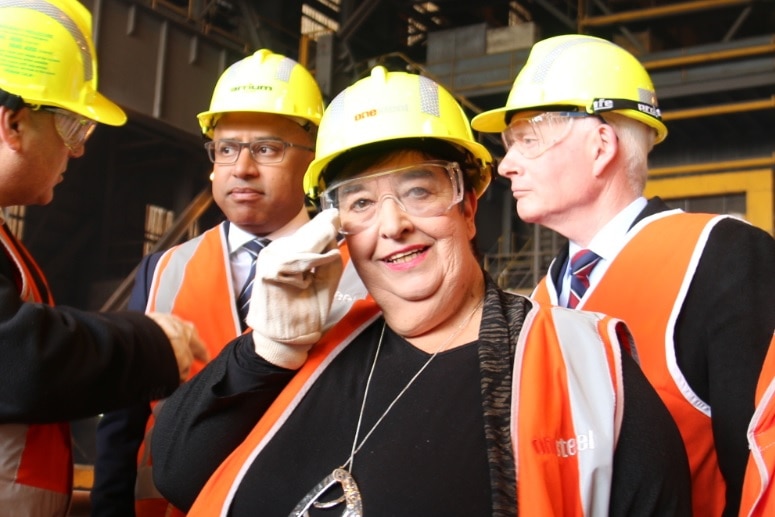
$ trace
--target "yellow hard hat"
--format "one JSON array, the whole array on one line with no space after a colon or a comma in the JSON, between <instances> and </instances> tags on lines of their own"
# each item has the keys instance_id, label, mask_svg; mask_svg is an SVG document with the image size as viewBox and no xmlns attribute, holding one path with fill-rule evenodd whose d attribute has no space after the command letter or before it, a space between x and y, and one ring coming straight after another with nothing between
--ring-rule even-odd
<instances>
[{"instance_id":1,"label":"yellow hard hat","mask_svg":"<svg viewBox=\"0 0 775 517\"><path fill-rule=\"evenodd\" d=\"M77 0L0 0L0 89L8 95L21 97L26 104L55 106L71 111L98 122L116 126L124 124L127 118L122 109L97 91L97 65L95 49L91 37L92 29L90 12Z\"/></svg>"},{"instance_id":2,"label":"yellow hard hat","mask_svg":"<svg viewBox=\"0 0 775 517\"><path fill-rule=\"evenodd\" d=\"M449 92L429 78L404 72L388 72L382 65L372 68L371 74L348 87L334 98L324 113L318 132L316 158L309 166L304 178L304 191L314 198L318 192L326 189L320 176L330 162L345 151L370 144L391 140L411 138L433 138L455 144L469 151L481 163L471 180L478 197L483 193L491 180L492 157L489 151L474 139L468 119L460 105Z\"/></svg>"},{"instance_id":3,"label":"yellow hard hat","mask_svg":"<svg viewBox=\"0 0 775 517\"><path fill-rule=\"evenodd\" d=\"M514 112L554 107L576 106L591 114L602 114L611 111L644 123L656 131L656 143L661 142L667 136L667 128L662 121L654 86L645 68L633 55L614 43L597 37L576 34L552 37L536 43L531 51L527 61L515 80L505 106L477 115L472 121L472 126L475 130L485 132L501 132L507 127L508 119Z\"/></svg>"},{"instance_id":4,"label":"yellow hard hat","mask_svg":"<svg viewBox=\"0 0 775 517\"><path fill-rule=\"evenodd\" d=\"M303 125L309 122L315 125L319 125L324 109L322 96L319 86L308 70L294 60L266 49L260 49L253 54L233 64L223 72L214 89L209 110L197 115L203 134L212 138L213 130L221 114L229 112L259 112L283 115L296 120Z\"/></svg>"}]
</instances>

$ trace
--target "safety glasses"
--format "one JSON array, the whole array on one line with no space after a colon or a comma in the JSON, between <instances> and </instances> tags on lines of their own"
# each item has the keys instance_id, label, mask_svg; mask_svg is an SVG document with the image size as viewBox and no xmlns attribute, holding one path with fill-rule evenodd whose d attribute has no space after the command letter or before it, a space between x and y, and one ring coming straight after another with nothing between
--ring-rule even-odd
<instances>
[{"instance_id":1,"label":"safety glasses","mask_svg":"<svg viewBox=\"0 0 775 517\"><path fill-rule=\"evenodd\" d=\"M501 134L503 143L507 152L513 147L526 158L536 158L565 139L568 135L575 120L582 118L594 117L602 120L601 117L583 112L547 112L527 118L514 118L506 129Z\"/></svg>"},{"instance_id":2,"label":"safety glasses","mask_svg":"<svg viewBox=\"0 0 775 517\"><path fill-rule=\"evenodd\" d=\"M95 129L97 124L95 121L82 116L68 110L52 106L28 106L35 111L43 111L51 113L54 115L55 128L62 139L66 147L72 151L79 149L84 145Z\"/></svg>"},{"instance_id":3,"label":"safety glasses","mask_svg":"<svg viewBox=\"0 0 775 517\"><path fill-rule=\"evenodd\" d=\"M321 208L338 208L341 224L341 233L346 234L354 234L364 230L373 224L382 202L389 198L408 214L419 217L432 217L442 215L463 199L463 174L457 162L429 161L404 167L380 171L346 180L335 184L321 194Z\"/></svg>"}]
</instances>

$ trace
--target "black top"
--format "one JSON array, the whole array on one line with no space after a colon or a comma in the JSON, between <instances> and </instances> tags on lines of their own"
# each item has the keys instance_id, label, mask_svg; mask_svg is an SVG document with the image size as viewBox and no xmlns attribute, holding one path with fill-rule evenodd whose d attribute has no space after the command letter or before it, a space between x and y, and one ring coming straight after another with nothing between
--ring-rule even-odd
<instances>
[{"instance_id":1,"label":"black top","mask_svg":"<svg viewBox=\"0 0 775 517\"><path fill-rule=\"evenodd\" d=\"M473 516L489 514L491 501L481 404L476 342L437 355L388 413L355 456L352 473L362 494L365 514L400 515L403 508L417 515ZM382 325L381 320L364 334L361 346L347 347L342 358L324 371L316 386L252 465L234 500L232 515L249 515L252 508L260 508L263 515L287 515L306 493L336 467L345 464L350 454L364 390ZM427 355L387 329L367 398L358 443L412 377L428 359ZM331 515L329 510L310 514ZM339 491L324 501L342 495Z\"/></svg>"}]
</instances>

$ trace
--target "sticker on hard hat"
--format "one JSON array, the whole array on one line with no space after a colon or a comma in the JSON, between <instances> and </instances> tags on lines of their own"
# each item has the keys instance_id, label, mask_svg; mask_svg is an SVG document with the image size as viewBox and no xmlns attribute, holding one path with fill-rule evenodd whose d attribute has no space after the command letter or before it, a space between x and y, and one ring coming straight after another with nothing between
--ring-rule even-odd
<instances>
[{"instance_id":1,"label":"sticker on hard hat","mask_svg":"<svg viewBox=\"0 0 775 517\"><path fill-rule=\"evenodd\" d=\"M642 103L638 103L638 110L652 116L656 118L661 118L661 113L660 109L653 106L649 104Z\"/></svg>"},{"instance_id":2,"label":"sticker on hard hat","mask_svg":"<svg viewBox=\"0 0 775 517\"><path fill-rule=\"evenodd\" d=\"M602 111L609 111L614 109L614 101L609 99L595 99L593 102L593 109L595 112Z\"/></svg>"},{"instance_id":3,"label":"sticker on hard hat","mask_svg":"<svg viewBox=\"0 0 775 517\"><path fill-rule=\"evenodd\" d=\"M44 45L52 39L52 35L47 33L25 28L21 28L0 24L0 64L4 73L29 77L39 74L50 74L49 66L58 61L40 45Z\"/></svg>"}]
</instances>

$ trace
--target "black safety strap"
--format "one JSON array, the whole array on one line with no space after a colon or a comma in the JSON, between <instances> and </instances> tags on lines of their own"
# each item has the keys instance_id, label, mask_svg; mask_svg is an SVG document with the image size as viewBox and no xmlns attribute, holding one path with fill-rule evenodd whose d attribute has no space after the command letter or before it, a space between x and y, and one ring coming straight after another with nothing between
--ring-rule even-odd
<instances>
[{"instance_id":1,"label":"black safety strap","mask_svg":"<svg viewBox=\"0 0 775 517\"><path fill-rule=\"evenodd\" d=\"M592 112L596 114L602 113L610 111L627 109L639 111L656 119L661 121L661 111L657 106L645 102L635 101L627 99L595 98L592 104Z\"/></svg>"},{"instance_id":2,"label":"black safety strap","mask_svg":"<svg viewBox=\"0 0 775 517\"><path fill-rule=\"evenodd\" d=\"M7 107L13 111L16 111L20 109L25 105L24 101L21 96L9 93L2 89L0 89L0 105Z\"/></svg>"}]
</instances>

